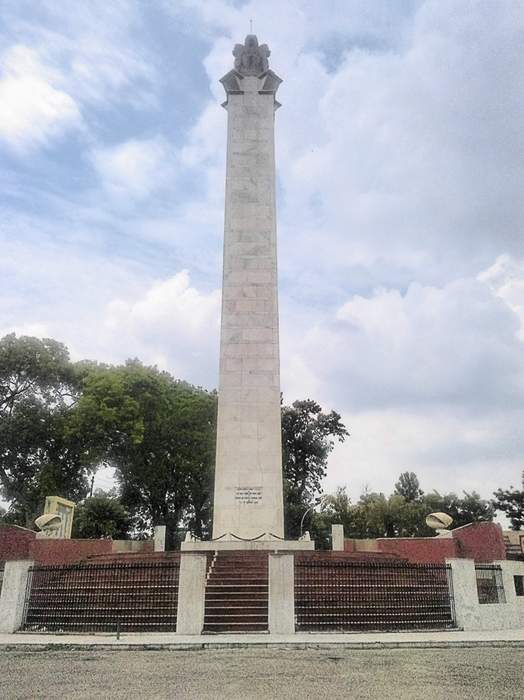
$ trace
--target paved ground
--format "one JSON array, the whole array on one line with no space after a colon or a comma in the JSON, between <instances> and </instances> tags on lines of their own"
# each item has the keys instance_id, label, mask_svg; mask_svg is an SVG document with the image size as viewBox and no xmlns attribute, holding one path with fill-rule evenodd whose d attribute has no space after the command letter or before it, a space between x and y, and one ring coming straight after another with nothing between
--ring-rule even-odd
<instances>
[{"instance_id":1,"label":"paved ground","mask_svg":"<svg viewBox=\"0 0 524 700\"><path fill-rule=\"evenodd\" d=\"M69 650L36 651L26 649L0 652L0 696L4 700L40 699L54 697L76 700L118 700L180 698L191 700L227 699L258 700L281 698L342 698L354 700L422 700L427 697L433 700L516 700L522 698L522 670L524 663L524 648L313 650L266 649L262 648L178 651L99 650L91 651Z\"/></svg>"},{"instance_id":2,"label":"paved ground","mask_svg":"<svg viewBox=\"0 0 524 700\"><path fill-rule=\"evenodd\" d=\"M182 635L170 633L125 633L117 640L115 634L50 634L20 633L12 635L0 634L0 651L17 647L28 646L34 649L67 646L82 650L106 648L135 649L175 649L179 650L213 648L274 647L293 649L318 648L356 649L369 647L380 648L395 648L405 646L422 648L426 647L471 646L524 646L524 629L507 630L463 631L459 630L443 631L422 631L351 633L332 632L328 633L298 633L290 635L256 634Z\"/></svg>"}]
</instances>

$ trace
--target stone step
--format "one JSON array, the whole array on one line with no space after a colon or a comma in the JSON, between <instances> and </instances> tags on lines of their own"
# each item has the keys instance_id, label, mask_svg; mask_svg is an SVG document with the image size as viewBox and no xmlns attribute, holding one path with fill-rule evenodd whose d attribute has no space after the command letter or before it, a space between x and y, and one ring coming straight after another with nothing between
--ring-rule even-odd
<instances>
[{"instance_id":1,"label":"stone step","mask_svg":"<svg viewBox=\"0 0 524 700\"><path fill-rule=\"evenodd\" d=\"M268 622L267 615L234 615L236 616L225 614L227 615L209 615L205 617L204 626L205 627L209 625L221 624L256 625L264 625L267 629Z\"/></svg>"},{"instance_id":2,"label":"stone step","mask_svg":"<svg viewBox=\"0 0 524 700\"><path fill-rule=\"evenodd\" d=\"M232 607L238 607L243 604L253 603L258 605L259 603L267 605L268 601L268 594L258 595L250 595L248 598L243 592L238 593L212 594L210 595L206 594L205 601L206 605L220 602L231 606Z\"/></svg>"},{"instance_id":3,"label":"stone step","mask_svg":"<svg viewBox=\"0 0 524 700\"><path fill-rule=\"evenodd\" d=\"M268 578L263 579L247 577L219 576L211 575L208 580L208 585L228 585L233 586L237 585L264 586L268 586Z\"/></svg>"},{"instance_id":4,"label":"stone step","mask_svg":"<svg viewBox=\"0 0 524 700\"><path fill-rule=\"evenodd\" d=\"M268 632L268 627L267 622L263 623L245 622L230 622L224 623L214 622L204 623L204 632L217 633L222 633L233 632L237 633L246 632Z\"/></svg>"},{"instance_id":5,"label":"stone step","mask_svg":"<svg viewBox=\"0 0 524 700\"><path fill-rule=\"evenodd\" d=\"M237 575L260 576L268 576L268 567L256 567L251 568L247 567L240 567L230 566L224 567L218 566L214 566L210 569L210 573L217 573L221 575Z\"/></svg>"},{"instance_id":6,"label":"stone step","mask_svg":"<svg viewBox=\"0 0 524 700\"><path fill-rule=\"evenodd\" d=\"M225 611L224 614L228 611L230 611L232 615L242 611L253 612L258 612L262 611L267 615L267 601L261 601L254 603L251 601L242 601L239 603L232 605L230 601L207 601L206 608L206 614L207 611L215 613L218 611Z\"/></svg>"},{"instance_id":7,"label":"stone step","mask_svg":"<svg viewBox=\"0 0 524 700\"><path fill-rule=\"evenodd\" d=\"M232 594L236 593L244 595L254 593L268 594L268 587L258 586L242 586L238 585L234 586L220 585L207 586L207 592L211 593Z\"/></svg>"}]
</instances>

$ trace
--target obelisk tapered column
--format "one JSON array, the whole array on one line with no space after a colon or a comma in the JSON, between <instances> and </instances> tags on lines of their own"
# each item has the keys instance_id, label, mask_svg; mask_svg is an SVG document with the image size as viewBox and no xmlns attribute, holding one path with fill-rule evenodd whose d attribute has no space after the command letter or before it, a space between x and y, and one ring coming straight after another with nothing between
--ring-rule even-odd
<instances>
[{"instance_id":1,"label":"obelisk tapered column","mask_svg":"<svg viewBox=\"0 0 524 700\"><path fill-rule=\"evenodd\" d=\"M235 68L222 79L227 95L228 128L223 285L216 465L214 499L213 538L233 535L245 539L271 535L283 536L283 511L277 281L274 134L275 93L281 80L267 67L269 51L265 45L259 46L256 37L248 36L244 45L235 46Z\"/></svg>"}]
</instances>

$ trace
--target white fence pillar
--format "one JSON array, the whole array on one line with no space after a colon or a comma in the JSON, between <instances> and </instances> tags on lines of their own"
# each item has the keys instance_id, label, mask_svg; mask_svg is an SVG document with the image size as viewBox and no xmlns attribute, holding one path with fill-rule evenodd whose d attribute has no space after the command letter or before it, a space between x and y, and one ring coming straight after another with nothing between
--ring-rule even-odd
<instances>
[{"instance_id":1,"label":"white fence pillar","mask_svg":"<svg viewBox=\"0 0 524 700\"><path fill-rule=\"evenodd\" d=\"M13 633L17 631L22 624L29 568L33 565L32 561L22 560L24 561L9 561L5 563L0 599L0 633Z\"/></svg>"},{"instance_id":2,"label":"white fence pillar","mask_svg":"<svg viewBox=\"0 0 524 700\"><path fill-rule=\"evenodd\" d=\"M504 591L504 602L479 604L475 566L474 560L458 559L446 560L451 566L453 591L457 626L465 630L493 630L516 629L521 628L524 624L524 596L517 596L515 592L514 576L524 576L524 562L516 561L503 561L493 562L493 566L500 566Z\"/></svg>"},{"instance_id":3,"label":"white fence pillar","mask_svg":"<svg viewBox=\"0 0 524 700\"><path fill-rule=\"evenodd\" d=\"M342 524L333 524L331 529L332 531L332 551L344 551L344 528Z\"/></svg>"},{"instance_id":4,"label":"white fence pillar","mask_svg":"<svg viewBox=\"0 0 524 700\"><path fill-rule=\"evenodd\" d=\"M166 529L166 525L159 525L154 527L154 552L161 552L165 551Z\"/></svg>"},{"instance_id":5,"label":"white fence pillar","mask_svg":"<svg viewBox=\"0 0 524 700\"><path fill-rule=\"evenodd\" d=\"M454 601L455 613L457 626L465 630L471 630L480 629L480 621L478 609L478 599L475 568L475 564L473 560L465 559L452 559L447 561L451 567L452 584Z\"/></svg>"},{"instance_id":6,"label":"white fence pillar","mask_svg":"<svg viewBox=\"0 0 524 700\"><path fill-rule=\"evenodd\" d=\"M177 634L198 635L202 633L204 622L205 600L205 591L207 568L207 553L187 552L181 554L180 559L177 617Z\"/></svg>"},{"instance_id":7,"label":"white fence pillar","mask_svg":"<svg viewBox=\"0 0 524 700\"><path fill-rule=\"evenodd\" d=\"M294 555L289 553L269 553L269 632L273 634L295 634L294 579Z\"/></svg>"}]
</instances>

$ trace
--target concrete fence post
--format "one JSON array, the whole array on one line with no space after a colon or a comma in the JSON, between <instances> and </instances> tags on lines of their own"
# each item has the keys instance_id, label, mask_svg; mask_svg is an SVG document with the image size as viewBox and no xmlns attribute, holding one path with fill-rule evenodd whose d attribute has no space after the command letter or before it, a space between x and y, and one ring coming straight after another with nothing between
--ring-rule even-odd
<instances>
[{"instance_id":1,"label":"concrete fence post","mask_svg":"<svg viewBox=\"0 0 524 700\"><path fill-rule=\"evenodd\" d=\"M269 632L273 634L295 634L294 576L294 555L289 553L269 553Z\"/></svg>"},{"instance_id":2,"label":"concrete fence post","mask_svg":"<svg viewBox=\"0 0 524 700\"><path fill-rule=\"evenodd\" d=\"M157 525L154 529L154 552L165 552L166 529L166 525Z\"/></svg>"},{"instance_id":3,"label":"concrete fence post","mask_svg":"<svg viewBox=\"0 0 524 700\"><path fill-rule=\"evenodd\" d=\"M207 571L207 557L206 553L188 552L181 554L180 559L177 617L177 634L198 635L202 633L204 622L206 577Z\"/></svg>"},{"instance_id":4,"label":"concrete fence post","mask_svg":"<svg viewBox=\"0 0 524 700\"><path fill-rule=\"evenodd\" d=\"M24 560L22 561L10 561L6 562L4 572L0 597L0 633L6 633L10 634L16 632L22 624L29 569L34 563L33 561Z\"/></svg>"},{"instance_id":5,"label":"concrete fence post","mask_svg":"<svg viewBox=\"0 0 524 700\"><path fill-rule=\"evenodd\" d=\"M457 626L465 630L471 630L480 629L480 618L478 608L478 599L475 568L475 564L473 560L465 559L450 559L445 562L451 565L452 584L455 612Z\"/></svg>"},{"instance_id":6,"label":"concrete fence post","mask_svg":"<svg viewBox=\"0 0 524 700\"><path fill-rule=\"evenodd\" d=\"M344 528L342 524L333 524L331 529L332 531L332 551L344 551Z\"/></svg>"},{"instance_id":7,"label":"concrete fence post","mask_svg":"<svg viewBox=\"0 0 524 700\"><path fill-rule=\"evenodd\" d=\"M502 581L504 589L505 602L512 605L517 602L517 598L514 585L513 577L515 568L512 561L500 560L493 563L501 567ZM517 563L517 567L518 565L520 562Z\"/></svg>"}]
</instances>

